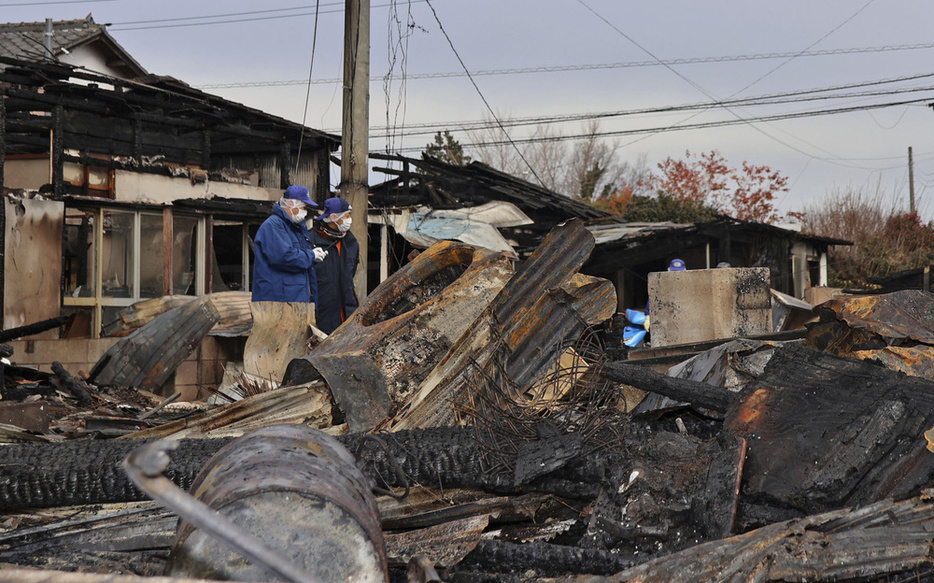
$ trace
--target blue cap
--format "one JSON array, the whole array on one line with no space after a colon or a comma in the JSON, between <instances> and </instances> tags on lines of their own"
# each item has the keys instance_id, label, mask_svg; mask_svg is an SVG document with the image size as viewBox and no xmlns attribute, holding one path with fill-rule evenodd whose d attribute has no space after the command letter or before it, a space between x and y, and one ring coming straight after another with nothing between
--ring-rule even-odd
<instances>
[{"instance_id":1,"label":"blue cap","mask_svg":"<svg viewBox=\"0 0 934 583\"><path fill-rule=\"evenodd\" d=\"M682 271L686 270L685 262L681 259L672 259L668 267L668 271Z\"/></svg>"},{"instance_id":2,"label":"blue cap","mask_svg":"<svg viewBox=\"0 0 934 583\"><path fill-rule=\"evenodd\" d=\"M297 200L302 202L309 206L317 207L318 205L309 198L309 189L306 187L298 185L291 185L284 191L284 198Z\"/></svg>"},{"instance_id":3,"label":"blue cap","mask_svg":"<svg viewBox=\"0 0 934 583\"><path fill-rule=\"evenodd\" d=\"M324 208L321 214L321 218L323 219L333 214L337 214L339 215L351 210L351 205L345 199L338 197L332 197L324 201Z\"/></svg>"}]
</instances>

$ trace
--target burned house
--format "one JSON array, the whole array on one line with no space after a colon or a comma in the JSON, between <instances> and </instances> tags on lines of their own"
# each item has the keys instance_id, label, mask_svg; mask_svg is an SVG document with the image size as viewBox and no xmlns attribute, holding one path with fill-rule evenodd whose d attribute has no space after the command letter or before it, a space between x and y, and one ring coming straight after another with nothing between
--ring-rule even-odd
<instances>
[{"instance_id":1,"label":"burned house","mask_svg":"<svg viewBox=\"0 0 934 583\"><path fill-rule=\"evenodd\" d=\"M144 299L175 295L197 296L222 291L249 292L252 269L251 238L285 188L292 183L308 185L316 199L323 200L329 193L329 156L340 144L339 138L197 90L176 79L148 74L90 17L84 21L48 23L53 33L49 52L35 45L45 24L0 26L3 48L0 58L0 176L3 186L3 250L2 311L5 330L66 315L67 323L15 343L18 363L46 367L55 359L74 369L88 369L117 339L107 337L121 310ZM216 384L217 364L200 362L188 368L196 379L181 384ZM224 360L238 346L204 344L201 358Z\"/></svg>"},{"instance_id":2,"label":"burned house","mask_svg":"<svg viewBox=\"0 0 934 583\"><path fill-rule=\"evenodd\" d=\"M649 273L666 270L671 259L681 258L689 269L710 269L725 261L734 267L769 267L771 287L781 293L803 300L807 288L827 285L827 251L830 246L851 244L847 241L801 234L796 230L725 217L710 222L693 224L621 222L619 218L580 201L504 173L478 162L457 166L429 158L416 159L399 156L378 155L373 157L396 162L402 169L374 168L396 177L372 188L371 206L381 210L371 212L371 223L399 225L384 216L406 214L405 229L394 229L409 245L423 248L432 242L429 235L437 231L452 238L502 251L502 241L490 235L480 236L477 229L484 225L484 212L470 212L498 202L515 210L506 217L502 210L491 221L519 258L527 256L556 225L575 218L585 221L596 242L596 248L581 272L611 280L616 287L619 308L643 308L647 300L646 282ZM406 255L397 249L396 256Z\"/></svg>"}]
</instances>

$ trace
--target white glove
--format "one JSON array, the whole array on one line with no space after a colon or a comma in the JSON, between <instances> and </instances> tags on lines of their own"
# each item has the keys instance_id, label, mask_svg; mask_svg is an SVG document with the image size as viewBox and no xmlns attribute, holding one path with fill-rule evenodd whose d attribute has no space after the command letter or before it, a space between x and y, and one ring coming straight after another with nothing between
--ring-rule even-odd
<instances>
[{"instance_id":1,"label":"white glove","mask_svg":"<svg viewBox=\"0 0 934 583\"><path fill-rule=\"evenodd\" d=\"M319 247L314 247L313 250L315 258L315 262L318 263L322 262L328 255L328 251Z\"/></svg>"}]
</instances>

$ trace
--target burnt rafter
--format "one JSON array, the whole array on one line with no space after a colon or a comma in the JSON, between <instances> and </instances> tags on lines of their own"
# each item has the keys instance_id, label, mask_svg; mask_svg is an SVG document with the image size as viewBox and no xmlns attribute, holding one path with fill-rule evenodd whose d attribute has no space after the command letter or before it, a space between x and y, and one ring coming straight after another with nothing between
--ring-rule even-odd
<instances>
[{"instance_id":1,"label":"burnt rafter","mask_svg":"<svg viewBox=\"0 0 934 583\"><path fill-rule=\"evenodd\" d=\"M380 168L381 172L399 177L372 189L374 198L390 202L398 196L410 197L412 192L416 192L423 201L435 207L479 204L493 200L503 200L513 203L537 222L541 219L551 225L573 218L588 220L604 218L611 215L581 201L499 171L483 163L473 162L463 166L447 164L429 157L419 159L393 154L371 153L371 158L396 162L403 164L403 170Z\"/></svg>"},{"instance_id":2,"label":"burnt rafter","mask_svg":"<svg viewBox=\"0 0 934 583\"><path fill-rule=\"evenodd\" d=\"M56 63L35 63L0 56L0 95L4 100L12 130L6 144L7 151L37 153L37 138L47 139L53 123L51 112L59 107L62 112L59 128L63 148L85 149L125 156L145 156L162 155L174 162L204 161L204 156L252 152L278 152L282 143L303 141L311 148L338 149L340 138L192 88L175 79L150 75L135 81L122 80Z\"/></svg>"}]
</instances>

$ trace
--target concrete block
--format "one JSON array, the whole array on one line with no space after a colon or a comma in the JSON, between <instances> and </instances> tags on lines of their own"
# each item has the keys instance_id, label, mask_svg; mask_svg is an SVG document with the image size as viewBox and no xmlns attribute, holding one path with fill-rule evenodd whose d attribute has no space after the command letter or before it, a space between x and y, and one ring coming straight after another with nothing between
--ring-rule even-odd
<instances>
[{"instance_id":1,"label":"concrete block","mask_svg":"<svg viewBox=\"0 0 934 583\"><path fill-rule=\"evenodd\" d=\"M715 269L662 272L650 273L648 279L651 345L655 347L761 334L772 333L772 319L769 268L719 268Z\"/></svg>"},{"instance_id":2,"label":"concrete block","mask_svg":"<svg viewBox=\"0 0 934 583\"><path fill-rule=\"evenodd\" d=\"M179 387L185 385L198 385L198 380L199 362L195 360L186 360L181 363L177 369L175 375L175 380L176 390L179 390Z\"/></svg>"},{"instance_id":3,"label":"concrete block","mask_svg":"<svg viewBox=\"0 0 934 583\"><path fill-rule=\"evenodd\" d=\"M805 289L805 301L806 301L813 306L817 306L831 300L836 299L845 295L842 290L842 288L836 288L813 286Z\"/></svg>"},{"instance_id":4,"label":"concrete block","mask_svg":"<svg viewBox=\"0 0 934 583\"><path fill-rule=\"evenodd\" d=\"M205 336L202 340L200 346L200 358L205 361L218 359L218 343L216 337L210 336Z\"/></svg>"}]
</instances>

